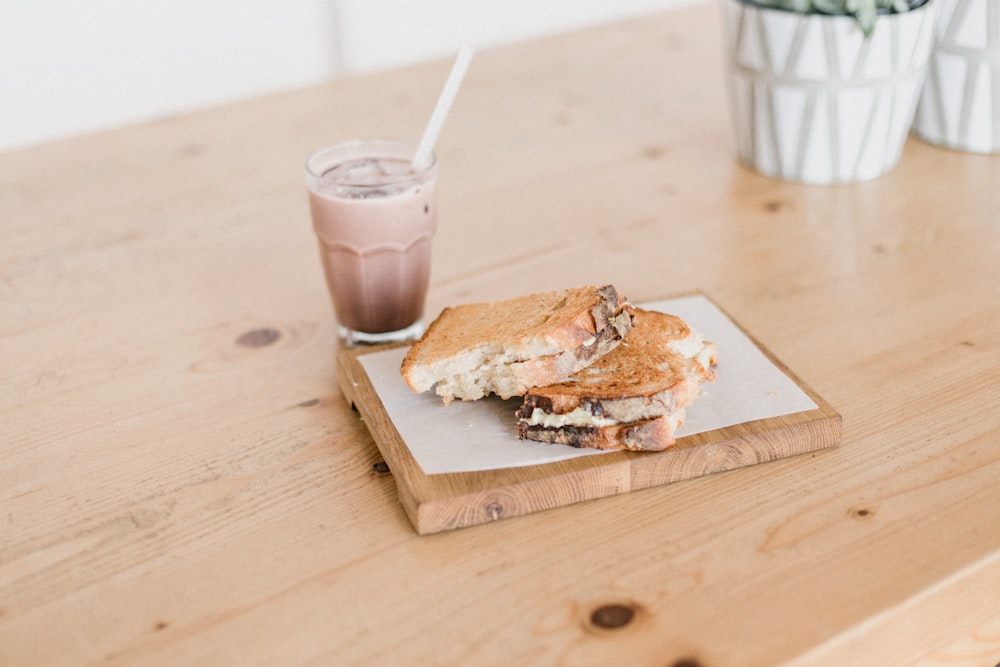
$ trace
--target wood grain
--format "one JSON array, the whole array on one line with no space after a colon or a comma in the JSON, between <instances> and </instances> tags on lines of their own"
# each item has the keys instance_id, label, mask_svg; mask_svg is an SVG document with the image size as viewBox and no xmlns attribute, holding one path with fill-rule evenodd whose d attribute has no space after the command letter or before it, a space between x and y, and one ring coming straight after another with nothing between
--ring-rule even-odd
<instances>
[{"instance_id":1,"label":"wood grain","mask_svg":"<svg viewBox=\"0 0 1000 667\"><path fill-rule=\"evenodd\" d=\"M309 222L301 164L316 146L359 136L418 137L451 63L442 60L0 155L0 665L641 665L920 664L946 657L971 667L997 663L991 636L1000 567L1000 158L942 150L910 138L897 169L870 183L823 188L767 180L738 165L728 117L718 6L702 3L632 20L478 52L439 141L440 207L428 308L575 284L611 282L636 303L691 290L708 293L843 416L841 447L453 531L416 535L391 476L373 467L383 455L338 388L336 331ZM603 484L637 483L641 472L612 474Z\"/></svg>"}]
</instances>

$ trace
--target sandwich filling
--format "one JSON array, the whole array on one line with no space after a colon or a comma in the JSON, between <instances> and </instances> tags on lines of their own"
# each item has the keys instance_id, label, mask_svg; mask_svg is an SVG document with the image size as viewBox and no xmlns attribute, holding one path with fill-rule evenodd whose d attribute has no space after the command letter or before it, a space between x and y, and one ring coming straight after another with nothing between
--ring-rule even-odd
<instances>
[{"instance_id":1,"label":"sandwich filling","mask_svg":"<svg viewBox=\"0 0 1000 667\"><path fill-rule=\"evenodd\" d=\"M520 420L531 426L540 426L548 428L559 428L567 426L586 427L597 427L614 425L620 422L611 418L598 416L583 407L578 407L567 413L553 413L540 409L532 409L528 418Z\"/></svg>"}]
</instances>

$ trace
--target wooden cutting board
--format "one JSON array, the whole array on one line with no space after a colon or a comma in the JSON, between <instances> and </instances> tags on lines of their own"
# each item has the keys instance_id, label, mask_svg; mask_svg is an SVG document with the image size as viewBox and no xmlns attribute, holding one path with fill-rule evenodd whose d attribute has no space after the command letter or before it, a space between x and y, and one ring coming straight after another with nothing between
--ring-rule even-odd
<instances>
[{"instance_id":1,"label":"wooden cutting board","mask_svg":"<svg viewBox=\"0 0 1000 667\"><path fill-rule=\"evenodd\" d=\"M615 452L532 465L468 472L425 474L390 417L360 358L386 350L393 346L342 350L338 355L338 380L345 398L359 411L396 481L400 501L418 533L427 534L513 517L589 500L744 467L838 445L841 437L841 417L833 408L735 321L733 322L757 348L816 404L816 409L746 422L678 438L675 445L661 452Z\"/></svg>"}]
</instances>

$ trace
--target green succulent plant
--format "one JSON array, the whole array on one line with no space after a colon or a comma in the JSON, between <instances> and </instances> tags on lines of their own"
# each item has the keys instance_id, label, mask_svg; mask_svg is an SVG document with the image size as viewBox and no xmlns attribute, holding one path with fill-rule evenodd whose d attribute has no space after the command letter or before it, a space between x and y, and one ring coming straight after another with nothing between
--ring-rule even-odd
<instances>
[{"instance_id":1,"label":"green succulent plant","mask_svg":"<svg viewBox=\"0 0 1000 667\"><path fill-rule=\"evenodd\" d=\"M750 0L754 4L798 13L811 14L845 15L854 17L865 36L869 36L873 31L876 18L879 12L888 13L901 13L906 12L921 3L912 3L907 0Z\"/></svg>"}]
</instances>

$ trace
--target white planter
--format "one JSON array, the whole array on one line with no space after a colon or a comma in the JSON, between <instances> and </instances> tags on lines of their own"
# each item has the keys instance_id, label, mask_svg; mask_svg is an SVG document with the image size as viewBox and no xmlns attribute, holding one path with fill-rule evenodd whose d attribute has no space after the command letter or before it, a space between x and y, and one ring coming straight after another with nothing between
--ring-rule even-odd
<instances>
[{"instance_id":1,"label":"white planter","mask_svg":"<svg viewBox=\"0 0 1000 667\"><path fill-rule=\"evenodd\" d=\"M926 79L913 127L915 134L926 141L951 148L982 153L1000 153L1000 0L934 0L939 3L936 36Z\"/></svg>"},{"instance_id":2,"label":"white planter","mask_svg":"<svg viewBox=\"0 0 1000 667\"><path fill-rule=\"evenodd\" d=\"M729 80L739 159L766 176L821 185L871 180L896 166L913 119L933 39L934 0L908 13L878 16L873 33L866 38L852 17L803 14L754 6L737 0L724 0Z\"/></svg>"}]
</instances>

